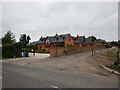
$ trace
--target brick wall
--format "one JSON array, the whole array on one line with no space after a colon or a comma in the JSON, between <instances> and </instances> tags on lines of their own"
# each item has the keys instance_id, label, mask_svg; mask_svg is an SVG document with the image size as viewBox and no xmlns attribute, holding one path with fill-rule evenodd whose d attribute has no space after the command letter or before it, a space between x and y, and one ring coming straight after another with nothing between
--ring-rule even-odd
<instances>
[{"instance_id":1,"label":"brick wall","mask_svg":"<svg viewBox=\"0 0 120 90\"><path fill-rule=\"evenodd\" d=\"M86 47L51 47L50 50L50 57L63 56L61 55L72 54L79 53L80 52L91 51L92 49L95 50L105 48L103 47L96 47L88 46Z\"/></svg>"},{"instance_id":2,"label":"brick wall","mask_svg":"<svg viewBox=\"0 0 120 90\"><path fill-rule=\"evenodd\" d=\"M45 49L45 45L43 44L39 44L37 45L38 49L37 47L38 50L43 49Z\"/></svg>"},{"instance_id":3,"label":"brick wall","mask_svg":"<svg viewBox=\"0 0 120 90\"><path fill-rule=\"evenodd\" d=\"M65 48L63 47L50 47L50 57L59 56L64 55L64 52Z\"/></svg>"}]
</instances>

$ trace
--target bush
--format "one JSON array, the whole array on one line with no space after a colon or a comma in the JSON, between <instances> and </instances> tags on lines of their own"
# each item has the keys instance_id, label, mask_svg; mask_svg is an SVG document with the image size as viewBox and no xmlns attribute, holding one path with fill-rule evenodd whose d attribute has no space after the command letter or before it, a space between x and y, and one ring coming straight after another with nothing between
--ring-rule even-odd
<instances>
[{"instance_id":1,"label":"bush","mask_svg":"<svg viewBox=\"0 0 120 90\"><path fill-rule=\"evenodd\" d=\"M34 45L28 44L27 47L27 51L30 52L34 52L30 50L34 50L35 49Z\"/></svg>"},{"instance_id":2,"label":"bush","mask_svg":"<svg viewBox=\"0 0 120 90\"><path fill-rule=\"evenodd\" d=\"M14 57L14 55L13 51L14 53L13 48L13 44L6 44L8 45L4 45L2 48L2 57L6 57L10 58Z\"/></svg>"},{"instance_id":3,"label":"bush","mask_svg":"<svg viewBox=\"0 0 120 90\"><path fill-rule=\"evenodd\" d=\"M109 67L112 69L120 69L120 66L116 65L113 65Z\"/></svg>"},{"instance_id":4,"label":"bush","mask_svg":"<svg viewBox=\"0 0 120 90\"><path fill-rule=\"evenodd\" d=\"M14 44L9 44L2 46L2 57L11 58L13 58L15 54L16 57L20 57L21 55L21 43L16 43Z\"/></svg>"},{"instance_id":5,"label":"bush","mask_svg":"<svg viewBox=\"0 0 120 90\"><path fill-rule=\"evenodd\" d=\"M73 47L73 45L72 44L68 44L68 47Z\"/></svg>"},{"instance_id":6,"label":"bush","mask_svg":"<svg viewBox=\"0 0 120 90\"><path fill-rule=\"evenodd\" d=\"M112 48L112 45L108 44L107 45L106 43L105 48Z\"/></svg>"},{"instance_id":7,"label":"bush","mask_svg":"<svg viewBox=\"0 0 120 90\"><path fill-rule=\"evenodd\" d=\"M65 46L64 43L62 43L58 45L55 46L58 47L64 47Z\"/></svg>"}]
</instances>

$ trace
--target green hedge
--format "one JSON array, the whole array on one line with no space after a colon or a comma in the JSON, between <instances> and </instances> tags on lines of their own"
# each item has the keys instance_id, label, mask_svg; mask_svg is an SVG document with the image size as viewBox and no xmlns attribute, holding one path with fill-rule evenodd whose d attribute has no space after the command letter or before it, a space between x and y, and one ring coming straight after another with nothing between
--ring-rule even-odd
<instances>
[{"instance_id":1,"label":"green hedge","mask_svg":"<svg viewBox=\"0 0 120 90\"><path fill-rule=\"evenodd\" d=\"M13 58L14 56L15 53L15 57L21 57L21 47L22 49L21 45L22 47L21 43L16 43L14 44L9 44L2 46L2 57Z\"/></svg>"},{"instance_id":2,"label":"green hedge","mask_svg":"<svg viewBox=\"0 0 120 90\"><path fill-rule=\"evenodd\" d=\"M65 46L64 43L60 43L59 45L56 45L56 47L64 47Z\"/></svg>"}]
</instances>

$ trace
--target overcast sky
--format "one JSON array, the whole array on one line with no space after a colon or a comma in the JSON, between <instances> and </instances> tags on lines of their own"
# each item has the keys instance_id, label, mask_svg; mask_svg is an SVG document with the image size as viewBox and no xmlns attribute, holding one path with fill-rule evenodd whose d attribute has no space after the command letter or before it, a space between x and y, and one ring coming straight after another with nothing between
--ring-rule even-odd
<instances>
[{"instance_id":1,"label":"overcast sky","mask_svg":"<svg viewBox=\"0 0 120 90\"><path fill-rule=\"evenodd\" d=\"M55 35L55 33L61 34L70 33L70 34L75 36L78 34L83 36L84 34L86 37L94 35L95 36L98 38L100 38L104 39L108 41L117 40L118 38L118 3L116 2L70 2L42 2L44 3L36 2L5 2L3 3L2 4L2 31L4 35L8 30L11 30L14 34L17 40L19 40L20 34L24 34L25 33L31 37L33 39L30 41L35 41L39 39L41 36L54 35Z\"/></svg>"}]
</instances>

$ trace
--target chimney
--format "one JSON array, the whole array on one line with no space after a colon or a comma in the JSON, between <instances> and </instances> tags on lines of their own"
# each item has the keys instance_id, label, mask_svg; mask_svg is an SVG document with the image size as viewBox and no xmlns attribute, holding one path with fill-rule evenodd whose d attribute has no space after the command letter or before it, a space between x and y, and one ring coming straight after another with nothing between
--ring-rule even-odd
<instances>
[{"instance_id":1,"label":"chimney","mask_svg":"<svg viewBox=\"0 0 120 90\"><path fill-rule=\"evenodd\" d=\"M55 35L56 36L58 36L57 32Z\"/></svg>"},{"instance_id":2,"label":"chimney","mask_svg":"<svg viewBox=\"0 0 120 90\"><path fill-rule=\"evenodd\" d=\"M39 40L40 41L44 40L43 39L42 35Z\"/></svg>"},{"instance_id":3,"label":"chimney","mask_svg":"<svg viewBox=\"0 0 120 90\"><path fill-rule=\"evenodd\" d=\"M77 33L77 35L76 39L77 37L77 41L80 37Z\"/></svg>"}]
</instances>

